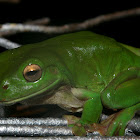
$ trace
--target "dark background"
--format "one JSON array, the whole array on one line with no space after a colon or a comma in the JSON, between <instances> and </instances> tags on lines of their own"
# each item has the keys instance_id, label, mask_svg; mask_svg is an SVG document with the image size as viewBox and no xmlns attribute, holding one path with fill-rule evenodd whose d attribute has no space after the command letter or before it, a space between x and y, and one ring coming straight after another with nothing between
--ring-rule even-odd
<instances>
[{"instance_id":1,"label":"dark background","mask_svg":"<svg viewBox=\"0 0 140 140\"><path fill-rule=\"evenodd\" d=\"M54 20L64 20L69 21L78 20L82 20L86 19L91 18L98 15L109 13L116 11L125 10L133 8L138 7L140 6L140 4L139 0L135 1L122 1L116 0L118 1L113 0L113 1L94 0L88 1L89 0L79 1L74 1L70 0L64 1L58 0L60 1L52 0L20 0L20 2L16 4L4 3L0 3L0 23L4 21L7 22L20 22L24 21L28 19L34 19L42 17L49 17Z\"/></svg>"},{"instance_id":2,"label":"dark background","mask_svg":"<svg viewBox=\"0 0 140 140\"><path fill-rule=\"evenodd\" d=\"M78 22L81 22L87 19L93 18L103 14L113 13L113 12L131 9L133 8L140 7L140 3L139 0L134 1L134 0L121 1L117 0L108 1L106 0L93 0L87 1L89 0L79 1L66 0L61 1L55 0L21 0L21 2L16 4L3 2L0 2L0 24L9 23L21 23L25 22L29 20L34 20L45 17L50 17L51 21L49 25L60 25ZM130 17L124 18L111 21L100 24L91 28L87 29L88 30L114 38L118 41L130 45L137 47L140 47L140 16L132 16ZM67 114L69 113L54 105L41 106L37 107L36 106L30 107L23 107L19 104L17 104L9 107L5 107L4 113L0 115L1 117L5 116L16 117L46 117L50 116L57 117L62 117L63 114ZM15 35L9 36L5 36L10 40L22 44L32 43L41 41L49 38L53 36L57 36L58 34L49 35L42 33L31 33L28 32L24 33L19 33ZM0 52L5 51L1 46L0 48Z\"/></svg>"},{"instance_id":3,"label":"dark background","mask_svg":"<svg viewBox=\"0 0 140 140\"><path fill-rule=\"evenodd\" d=\"M68 1L44 0L21 0L21 2L16 4L6 3L0 3L0 24L1 24L9 22L16 22L18 23L41 18L46 17L50 17L51 21L50 25L62 25L67 23L80 22L85 20L86 19L92 18L103 14L111 13L117 11L125 10L140 7L140 3L138 0L136 1L117 1L113 0L113 1L94 0L88 1L89 0L79 1L74 1L66 0ZM138 47L140 46L139 40L140 24L140 16L132 16L132 17L115 20L101 24L92 28L88 29L97 33L103 34L114 38L121 42ZM48 38L46 34L30 33L25 33L21 34L22 33L15 35L9 37L9 35L7 38L22 44L37 42L45 39Z\"/></svg>"},{"instance_id":4,"label":"dark background","mask_svg":"<svg viewBox=\"0 0 140 140\"><path fill-rule=\"evenodd\" d=\"M104 14L106 14L118 11L126 10L138 7L140 7L140 2L137 2L140 0L134 1L116 1L114 0L110 1L96 0L87 1L89 0L81 1L73 1L67 0L63 1L51 0L21 0L21 2L16 4L6 3L0 3L0 24L9 23L20 23L25 22L29 20L33 20L45 17L50 17L51 21L49 25L60 25L77 22L81 22L87 19L96 17L97 16ZM86 29L88 30L108 36L115 38L117 41L137 47L140 47L140 16L132 16L126 18L110 21L111 22L106 22L92 28ZM5 37L17 43L24 44L38 42L44 40L48 38L57 35L49 35L42 33L29 33L25 32L27 33L19 33L15 35L9 36ZM53 106L50 111L47 111L56 114L56 112L52 112L51 110L56 109L56 105L53 109ZM6 50L1 47L0 48L0 52L4 51ZM60 113L59 108L57 108L59 114ZM22 112L20 116L23 116ZM29 112L31 113L30 109ZM15 108L15 106L12 107Z\"/></svg>"}]
</instances>

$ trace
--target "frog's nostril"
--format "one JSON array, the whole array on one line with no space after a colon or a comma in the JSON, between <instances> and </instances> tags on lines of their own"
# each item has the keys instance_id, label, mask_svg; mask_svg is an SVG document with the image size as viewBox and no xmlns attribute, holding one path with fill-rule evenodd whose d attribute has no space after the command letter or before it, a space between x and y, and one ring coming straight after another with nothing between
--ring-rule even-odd
<instances>
[{"instance_id":1,"label":"frog's nostril","mask_svg":"<svg viewBox=\"0 0 140 140\"><path fill-rule=\"evenodd\" d=\"M8 87L8 85L4 85L3 88L4 89L6 90Z\"/></svg>"}]
</instances>

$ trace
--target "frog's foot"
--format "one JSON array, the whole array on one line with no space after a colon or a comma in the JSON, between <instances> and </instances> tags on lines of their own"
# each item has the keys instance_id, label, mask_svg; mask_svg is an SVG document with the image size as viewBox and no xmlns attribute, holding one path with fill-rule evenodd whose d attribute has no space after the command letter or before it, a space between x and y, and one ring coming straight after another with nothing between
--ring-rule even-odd
<instances>
[{"instance_id":1,"label":"frog's foot","mask_svg":"<svg viewBox=\"0 0 140 140\"><path fill-rule=\"evenodd\" d=\"M80 118L76 117L72 115L65 115L64 117L68 122L68 126L71 127L72 127L72 131L75 136L86 136L87 134L88 133L97 131L95 132L97 132L101 135L105 135L103 134L107 132L107 126L100 124L95 123L91 124L86 124L84 125L80 123Z\"/></svg>"},{"instance_id":2,"label":"frog's foot","mask_svg":"<svg viewBox=\"0 0 140 140\"><path fill-rule=\"evenodd\" d=\"M140 109L140 103L137 104L128 108L122 110L110 116L105 120L103 121L99 124L90 124L87 128L86 130L89 132L97 131L103 136L123 136L125 132L125 129L128 123L133 117L134 116L136 111Z\"/></svg>"},{"instance_id":3,"label":"frog's foot","mask_svg":"<svg viewBox=\"0 0 140 140\"><path fill-rule=\"evenodd\" d=\"M107 136L108 131L111 126L113 125L115 117L116 117L116 114L114 114L110 116L105 120L100 123L101 124L96 123L90 124L86 126L86 131L90 133L93 132L97 131L95 132L99 132L100 135L103 136Z\"/></svg>"},{"instance_id":4,"label":"frog's foot","mask_svg":"<svg viewBox=\"0 0 140 140\"><path fill-rule=\"evenodd\" d=\"M87 134L85 127L85 126L80 123L80 118L76 117L72 115L65 115L64 117L68 122L68 126L71 127L72 127L72 131L75 136L86 136Z\"/></svg>"}]
</instances>

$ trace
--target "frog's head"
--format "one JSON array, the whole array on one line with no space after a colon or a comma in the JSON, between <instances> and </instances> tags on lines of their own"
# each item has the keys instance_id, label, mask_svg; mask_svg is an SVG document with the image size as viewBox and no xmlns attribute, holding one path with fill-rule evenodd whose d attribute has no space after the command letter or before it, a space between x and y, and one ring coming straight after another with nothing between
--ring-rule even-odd
<instances>
[{"instance_id":1,"label":"frog's head","mask_svg":"<svg viewBox=\"0 0 140 140\"><path fill-rule=\"evenodd\" d=\"M33 50L30 46L26 46L20 48L8 51L5 52L0 55L0 68L1 66L0 73L0 104L2 104L6 105L18 102L40 94L44 93L48 95L53 92L51 92L51 91L59 87L63 82L65 78L64 73L65 72L61 72L61 68L57 68L59 67L57 62L55 62L59 60L54 61L55 57L50 55L50 52L46 53L43 49L37 49L33 48ZM42 52L39 51L41 50Z\"/></svg>"}]
</instances>

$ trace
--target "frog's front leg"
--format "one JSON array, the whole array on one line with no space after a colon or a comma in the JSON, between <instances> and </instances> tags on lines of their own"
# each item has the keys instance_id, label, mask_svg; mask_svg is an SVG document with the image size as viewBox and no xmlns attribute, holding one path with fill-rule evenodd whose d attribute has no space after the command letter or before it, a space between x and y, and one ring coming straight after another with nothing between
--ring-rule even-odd
<instances>
[{"instance_id":1,"label":"frog's front leg","mask_svg":"<svg viewBox=\"0 0 140 140\"><path fill-rule=\"evenodd\" d=\"M84 127L89 124L97 123L99 119L102 112L102 107L100 95L99 93L95 93L92 91L85 89L78 89L74 88L71 90L75 97L76 97L81 100L86 100L84 104L83 109L82 115L79 121L74 124L73 127L73 131L74 135L82 136L86 134L86 131Z\"/></svg>"},{"instance_id":2,"label":"frog's front leg","mask_svg":"<svg viewBox=\"0 0 140 140\"><path fill-rule=\"evenodd\" d=\"M113 109L122 109L121 111L117 113L112 115L106 120L101 123L103 125L107 127L107 129L106 134L104 131L104 135L108 136L119 135L124 135L125 129L128 122L132 119L135 114L136 111L140 110L140 77L139 72L137 68L131 68L133 69L129 69L129 71L125 71L118 75L108 86L102 93L101 95L102 103L107 107Z\"/></svg>"}]
</instances>

